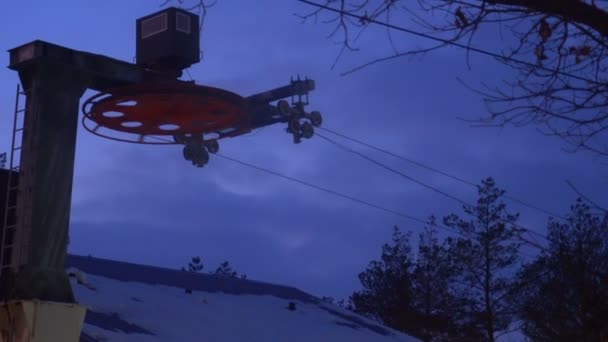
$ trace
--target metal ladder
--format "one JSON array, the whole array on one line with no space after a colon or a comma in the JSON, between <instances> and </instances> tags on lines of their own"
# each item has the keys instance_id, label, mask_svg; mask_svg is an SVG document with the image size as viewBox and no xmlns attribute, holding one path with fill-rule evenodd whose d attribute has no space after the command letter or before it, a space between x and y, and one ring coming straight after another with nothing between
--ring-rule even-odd
<instances>
[{"instance_id":1,"label":"metal ladder","mask_svg":"<svg viewBox=\"0 0 608 342\"><path fill-rule=\"evenodd\" d=\"M18 225L17 201L19 184L19 174L21 170L19 163L20 158L16 160L15 155L21 153L24 129L26 107L20 108L20 98L27 95L29 91L21 91L20 85L17 85L14 113L13 129L10 156L9 159L8 177L5 198L5 208L3 222L3 228L1 237L0 254L0 274L4 273L7 269L11 268L13 251L16 242L15 238ZM17 135L21 132L22 136L21 141L17 142Z\"/></svg>"}]
</instances>

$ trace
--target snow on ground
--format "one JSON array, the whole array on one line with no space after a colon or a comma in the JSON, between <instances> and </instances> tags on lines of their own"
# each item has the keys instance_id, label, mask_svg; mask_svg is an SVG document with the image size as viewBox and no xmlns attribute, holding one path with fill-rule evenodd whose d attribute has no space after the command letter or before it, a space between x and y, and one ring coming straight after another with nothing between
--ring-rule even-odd
<instances>
[{"instance_id":1,"label":"snow on ground","mask_svg":"<svg viewBox=\"0 0 608 342\"><path fill-rule=\"evenodd\" d=\"M76 268L70 268L72 284L78 302L89 307L81 340L89 342L100 341L181 341L240 341L290 341L328 341L413 342L418 340L392 330L333 305L325 303L296 289L241 279L228 280L222 279L220 284L226 284L226 293L218 289L202 291L194 285L192 293L187 293L183 287L164 285L171 282L165 278L167 274L173 274L173 279L183 275L198 277L202 283L212 283L213 276L141 266L129 264L132 271L139 267L149 275L153 268L165 276L156 283L119 280L105 276L92 274ZM290 302L295 304L295 310L289 310ZM94 258L89 258L89 264L95 264ZM263 286L268 288L267 294L263 294ZM110 262L97 259L99 263Z\"/></svg>"}]
</instances>

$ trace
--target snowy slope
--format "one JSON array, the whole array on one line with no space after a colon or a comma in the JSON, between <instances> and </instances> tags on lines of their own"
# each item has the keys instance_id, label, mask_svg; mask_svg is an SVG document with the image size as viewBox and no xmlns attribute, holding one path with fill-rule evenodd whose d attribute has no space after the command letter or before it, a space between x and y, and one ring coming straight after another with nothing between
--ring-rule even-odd
<instances>
[{"instance_id":1,"label":"snowy slope","mask_svg":"<svg viewBox=\"0 0 608 342\"><path fill-rule=\"evenodd\" d=\"M294 288L240 279L223 279L212 276L80 256L69 256L67 263L68 270L77 270L82 273L77 277L72 277L72 284L77 300L90 308L85 321L81 341L91 342L98 341L228 341L265 341L328 341L413 342L417 340L387 328L335 306L327 304L316 298ZM295 303L295 310L287 310L290 302ZM186 287L193 290L191 294L185 292Z\"/></svg>"}]
</instances>

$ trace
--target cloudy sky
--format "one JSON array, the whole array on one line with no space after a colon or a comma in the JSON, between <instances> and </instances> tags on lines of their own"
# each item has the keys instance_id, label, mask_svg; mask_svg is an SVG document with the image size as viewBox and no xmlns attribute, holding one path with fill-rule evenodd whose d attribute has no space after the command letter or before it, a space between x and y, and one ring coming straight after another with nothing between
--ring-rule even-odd
<instances>
[{"instance_id":1,"label":"cloudy sky","mask_svg":"<svg viewBox=\"0 0 608 342\"><path fill-rule=\"evenodd\" d=\"M324 113L324 126L474 182L491 175L511 195L553 212L564 213L576 197L564 182L570 180L598 202L608 203L606 165L587 154L574 155L563 152L560 141L540 135L532 128L473 128L458 118L478 118L486 112L479 96L461 86L457 77L472 85L496 82L511 76L510 72L484 56L471 56L472 69L467 68L463 51L445 48L422 58L394 60L342 77L340 72L391 52L382 29L371 30L359 42L360 51L349 54L331 71L339 46L326 38L332 27L300 21L293 13L306 13L312 9L295 1L254 1L220 0L207 17L202 36L203 61L189 70L196 83L222 87L246 96L284 84L297 73L316 79L317 89L312 93L310 108ZM255 279L292 285L317 295L346 296L359 287L357 275L370 260L379 256L381 244L389 239L393 224L418 235L421 224L355 203L217 157L203 169L194 168L182 159L180 148L128 144L105 140L79 129L72 206L70 252L126 261L180 268L192 255L200 255L207 269L227 259L238 269ZM375 165L317 137L295 146L280 124L247 135L221 142L222 154L422 219L433 213L440 216L461 211L458 203ZM131 61L135 53L135 19L157 10L161 0L101 1L64 0L46 1L20 0L5 3L0 14L0 48L4 51L35 39ZM335 138L392 167L466 201L475 201L476 189L424 169ZM0 68L0 151L9 150L14 90L19 78L14 71ZM544 233L547 215L510 201L511 209L521 213L521 225ZM425 42L397 32L393 36L400 46L423 46ZM486 33L479 42L492 49L496 37Z\"/></svg>"}]
</instances>

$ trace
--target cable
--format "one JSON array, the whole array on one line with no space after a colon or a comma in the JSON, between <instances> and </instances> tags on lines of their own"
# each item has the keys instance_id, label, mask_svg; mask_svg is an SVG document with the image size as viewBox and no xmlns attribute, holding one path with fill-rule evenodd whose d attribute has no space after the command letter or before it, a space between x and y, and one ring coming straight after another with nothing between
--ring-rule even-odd
<instances>
[{"instance_id":1,"label":"cable","mask_svg":"<svg viewBox=\"0 0 608 342\"><path fill-rule=\"evenodd\" d=\"M499 54L478 48L469 46L463 44L440 38L385 22L352 13L308 0L295 0L300 2L346 16L354 18L364 22L371 23L424 38L461 48L466 50L475 52L498 59L504 60L550 72L559 74L590 83L598 85L603 85L603 83L572 74L559 70L552 69L544 66L521 60L510 57L506 57Z\"/></svg>"},{"instance_id":2,"label":"cable","mask_svg":"<svg viewBox=\"0 0 608 342\"><path fill-rule=\"evenodd\" d=\"M472 182L441 170L432 167L395 153L363 141L359 139L353 138L337 131L321 127L316 128L327 132L369 148L396 158L410 163L438 174L476 188L479 186ZM504 195L505 198L518 203L529 208L536 210L545 214L565 220L566 218L562 215L557 214L541 208L532 204L528 203L509 195Z\"/></svg>"},{"instance_id":3,"label":"cable","mask_svg":"<svg viewBox=\"0 0 608 342\"><path fill-rule=\"evenodd\" d=\"M401 172L394 169L371 158L363 154L333 140L317 133L316 135L335 145L344 150L355 154L377 165L401 176L407 179L434 191L462 204L469 207L473 207L472 205L448 193L431 186L415 179ZM534 234L548 241L547 237L544 235L535 231L517 224L514 224L514 226L524 230L530 234ZM532 243L532 242L526 240L527 242Z\"/></svg>"},{"instance_id":4,"label":"cable","mask_svg":"<svg viewBox=\"0 0 608 342\"><path fill-rule=\"evenodd\" d=\"M397 170L379 162L367 156L362 153L349 148L344 145L337 142L331 139L317 133L316 135L321 138L331 143L348 152L358 155L363 158L379 166L403 177L424 187L438 193L442 195L458 202L464 205L471 205L463 200L455 196L449 194L443 191L433 187L418 180L412 177Z\"/></svg>"},{"instance_id":5,"label":"cable","mask_svg":"<svg viewBox=\"0 0 608 342\"><path fill-rule=\"evenodd\" d=\"M437 223L432 224L419 218L377 205L370 202L329 189L321 187L311 183L274 171L258 166L233 158L219 154L215 155L241 165L246 166L281 178L321 191L360 204L383 211L426 225L430 225L436 228L440 229L466 237L459 231L450 227L437 224ZM529 254L518 251L519 254L531 258L533 257ZM521 241L528 242L528 241L522 238Z\"/></svg>"},{"instance_id":6,"label":"cable","mask_svg":"<svg viewBox=\"0 0 608 342\"><path fill-rule=\"evenodd\" d=\"M354 202L360 204L396 215L423 224L427 224L427 222L422 219L394 210L348 195L326 188L295 178L286 175L279 172L268 169L233 158L219 153L214 155L226 160L264 172L302 185ZM163 141L170 141L170 140L154 136L151 136L151 138Z\"/></svg>"},{"instance_id":7,"label":"cable","mask_svg":"<svg viewBox=\"0 0 608 342\"><path fill-rule=\"evenodd\" d=\"M467 238L462 232L447 226L437 224L437 223L432 224L429 222L404 213L383 207L364 200L329 189L321 187L311 183L271 170L255 165L217 153L216 155L222 158L244 166L276 176L308 187L360 204L396 215L403 218L427 225L430 225L436 228L444 230ZM524 252L518 251L518 254L531 258L534 258L532 256ZM523 242L530 243L527 239L519 238Z\"/></svg>"},{"instance_id":8,"label":"cable","mask_svg":"<svg viewBox=\"0 0 608 342\"><path fill-rule=\"evenodd\" d=\"M380 206L364 200L329 189L295 178L286 175L281 173L258 166L233 158L218 153L215 155L233 162L242 165L279 177L329 194L336 196L373 208L380 210L411 220L424 224L428 223L423 220L407 214Z\"/></svg>"},{"instance_id":9,"label":"cable","mask_svg":"<svg viewBox=\"0 0 608 342\"><path fill-rule=\"evenodd\" d=\"M375 150L416 165L434 172L447 177L451 178L469 185L476 186L476 184L466 180L431 167L418 162L406 157L399 155L388 150L377 147L371 144L355 138L353 138L342 133L323 127L317 127L317 129L333 134L340 137L351 141L361 145Z\"/></svg>"},{"instance_id":10,"label":"cable","mask_svg":"<svg viewBox=\"0 0 608 342\"><path fill-rule=\"evenodd\" d=\"M325 188L267 169L235 159L218 153L215 155L239 164L253 168L315 189L361 204L421 223L428 224L426 221L401 212L390 209L347 195ZM317 133L316 135L344 150L353 153L370 162L389 171L399 175L424 187L440 194L466 206L473 206L461 199L448 193L424 183L410 176L373 159L360 152L354 150L329 138ZM515 224L515 226L541 238L548 241L546 236L528 228ZM521 240L533 246L540 248L540 244L536 241L532 241L521 238ZM449 231L459 233L459 232L450 228L434 225L438 228ZM160 137L152 136L152 138L163 141L171 141ZM369 144L363 143L368 146L383 151L382 149L376 148ZM436 169L436 171L448 176L450 175ZM385 151L390 154L399 157L391 152ZM341 134L344 138L353 139ZM326 131L333 133L334 131L323 129ZM419 165L424 165L416 162L414 162ZM469 182L461 180L468 184ZM471 184L476 187L472 182Z\"/></svg>"},{"instance_id":11,"label":"cable","mask_svg":"<svg viewBox=\"0 0 608 342\"><path fill-rule=\"evenodd\" d=\"M431 223L418 218L390 209L347 195L340 193L336 191L321 187L314 184L291 177L276 171L271 170L236 159L218 153L215 155L222 158L244 166L276 176L308 187L336 196L377 209L414 221L424 224L429 224ZM446 228L435 223L431 226L457 234L466 238L462 233L446 226ZM520 238L520 240L540 249L542 251L546 251L546 248L537 244L532 243L526 239ZM518 249L517 254L533 259L535 258L531 254L525 253Z\"/></svg>"},{"instance_id":12,"label":"cable","mask_svg":"<svg viewBox=\"0 0 608 342\"><path fill-rule=\"evenodd\" d=\"M190 73L189 69L185 69L185 70L187 74L190 79L190 81L194 81L194 80Z\"/></svg>"},{"instance_id":13,"label":"cable","mask_svg":"<svg viewBox=\"0 0 608 342\"><path fill-rule=\"evenodd\" d=\"M440 225L436 223L432 224L429 222L405 213L384 207L365 200L360 199L340 192L319 186L312 183L295 178L276 171L275 171L249 163L218 153L214 155L237 164L251 168L304 186L344 199L379 210L425 225L430 225L436 228L468 238L461 232L448 226ZM542 249L542 246L533 243L525 239L520 237L519 241L525 242ZM162 137L151 136L151 138L163 141L171 141ZM532 258L531 255L518 251L520 255ZM532 231L526 229L527 233Z\"/></svg>"}]
</instances>

